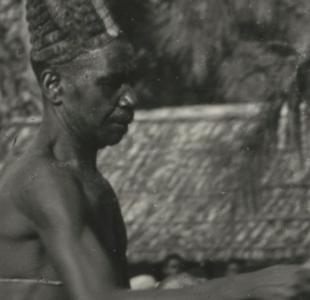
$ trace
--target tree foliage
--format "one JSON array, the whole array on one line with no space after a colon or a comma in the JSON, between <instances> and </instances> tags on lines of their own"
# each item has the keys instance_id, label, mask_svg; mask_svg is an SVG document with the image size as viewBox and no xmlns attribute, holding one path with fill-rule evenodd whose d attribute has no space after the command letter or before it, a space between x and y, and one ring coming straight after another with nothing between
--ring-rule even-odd
<instances>
[{"instance_id":1,"label":"tree foliage","mask_svg":"<svg viewBox=\"0 0 310 300\"><path fill-rule=\"evenodd\" d=\"M140 52L142 79L138 84L145 106L176 105L202 103L249 102L268 102L277 94L286 93L288 96L295 87L294 78L300 65L308 58L310 23L309 13L310 5L306 0L182 0L175 1L159 0L137 1L119 0L115 13L124 12L119 19L123 21L127 19L126 28ZM252 85L258 83L254 94Z\"/></svg>"},{"instance_id":2,"label":"tree foliage","mask_svg":"<svg viewBox=\"0 0 310 300\"><path fill-rule=\"evenodd\" d=\"M302 162L300 103L310 97L309 83L310 17L310 0L109 0L117 21L136 47L139 65L136 81L136 88L141 99L141 107L148 108L176 105L211 103L263 103L262 117L255 134L245 141L244 152L245 161L239 168L252 169L255 181L247 176L248 172L241 172L245 178L240 178L240 183L248 186L250 190L255 190L260 171L254 166L268 164L272 156L281 118L281 111L285 104L289 110L286 128L289 137L286 141L297 149L298 159ZM23 6L21 0L1 0L0 5L0 119L5 122L15 116L27 116L40 113L41 109L38 89L29 70L27 51L27 27L22 19ZM260 156L264 157L265 162L253 164Z\"/></svg>"},{"instance_id":3,"label":"tree foliage","mask_svg":"<svg viewBox=\"0 0 310 300\"><path fill-rule=\"evenodd\" d=\"M38 102L38 91L35 85L32 84L31 76L29 76L29 72L26 47L25 24L23 20L23 6L21 0L2 0L0 6L0 37L1 41L0 46L0 78L1 82L0 89L0 117L2 121L13 116L20 116L34 114L38 114L40 110Z\"/></svg>"},{"instance_id":4,"label":"tree foliage","mask_svg":"<svg viewBox=\"0 0 310 300\"><path fill-rule=\"evenodd\" d=\"M298 69L308 58L310 23L309 13L310 9L310 2L306 0L143 0L110 0L112 9L118 21L135 45L140 61L136 86L143 100L143 107L205 103L246 102L269 102L278 97L287 98L295 88L294 80ZM0 36L2 41L0 47L0 75L3 83L0 88L0 108L2 116L13 112L19 114L39 113L40 108L37 89L29 76L25 43L26 37L25 25L22 21L22 0L2 0L0 6Z\"/></svg>"}]
</instances>

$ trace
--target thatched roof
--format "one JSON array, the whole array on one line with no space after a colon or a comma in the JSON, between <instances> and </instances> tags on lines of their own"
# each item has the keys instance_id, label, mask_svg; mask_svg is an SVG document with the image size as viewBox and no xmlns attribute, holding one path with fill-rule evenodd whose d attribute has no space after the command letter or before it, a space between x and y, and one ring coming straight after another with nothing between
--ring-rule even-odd
<instances>
[{"instance_id":1,"label":"thatched roof","mask_svg":"<svg viewBox=\"0 0 310 300\"><path fill-rule=\"evenodd\" d=\"M299 161L294 153L284 147L284 142L280 139L269 151L268 155L264 152L254 153L248 143L256 133L260 118L259 114L260 108L254 105L235 105L231 106L200 106L139 112L129 134L119 145L104 151L99 155L99 167L102 172L111 182L119 196L128 230L129 244L128 256L131 261L158 260L175 251L188 259L199 260L211 259L224 260L233 258L248 259L282 259L307 256L310 246L310 188L307 184L307 168L301 170L298 165ZM27 143L31 128L23 126L21 138L15 139L16 145ZM16 133L16 125L1 136L12 140ZM283 129L280 124L278 131Z\"/></svg>"}]
</instances>

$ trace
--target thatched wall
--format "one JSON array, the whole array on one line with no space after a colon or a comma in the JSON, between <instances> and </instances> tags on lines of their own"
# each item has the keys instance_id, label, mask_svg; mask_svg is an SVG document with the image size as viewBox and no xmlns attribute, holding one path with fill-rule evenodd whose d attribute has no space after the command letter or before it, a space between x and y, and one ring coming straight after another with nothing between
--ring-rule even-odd
<instances>
[{"instance_id":1,"label":"thatched wall","mask_svg":"<svg viewBox=\"0 0 310 300\"><path fill-rule=\"evenodd\" d=\"M118 146L104 150L99 156L98 164L101 171L111 182L119 196L128 230L129 242L128 254L131 261L150 260L155 261L172 252L178 252L188 259L195 260L213 259L218 260L225 260L233 258L250 259L287 259L307 256L310 245L310 185L308 185L309 169L307 130L304 125L303 167L300 166L300 158L293 149L287 148L285 140L284 127L287 117L283 115L273 142L269 138L267 144L261 134L257 134L261 121L260 107L253 105L234 105L232 106L201 106L138 112L135 123L131 127L128 135ZM21 149L25 149L30 137L37 126L38 120L28 120L27 126L20 120L15 120L14 126L9 126L2 134L2 145L7 144L8 148L3 148L3 159L14 159Z\"/></svg>"}]
</instances>

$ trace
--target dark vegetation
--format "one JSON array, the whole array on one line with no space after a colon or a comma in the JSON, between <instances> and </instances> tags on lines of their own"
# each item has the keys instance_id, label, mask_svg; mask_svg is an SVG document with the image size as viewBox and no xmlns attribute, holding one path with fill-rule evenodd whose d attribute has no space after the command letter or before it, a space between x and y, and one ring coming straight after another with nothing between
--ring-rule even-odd
<instances>
[{"instance_id":1,"label":"dark vegetation","mask_svg":"<svg viewBox=\"0 0 310 300\"><path fill-rule=\"evenodd\" d=\"M310 4L307 0L144 0L110 0L112 9L117 20L133 42L139 56L139 66L137 74L136 88L142 100L140 105L144 108L198 104L249 103L265 103L263 127L276 127L281 108L286 104L289 109L290 136L294 137L293 144L298 144L300 116L299 106L302 100L307 100L307 63L310 47L310 20L309 16ZM27 27L22 17L23 13L22 0L2 0L0 6L0 114L2 122L17 116L27 116L40 113L41 109L38 90L27 64ZM302 81L296 81L299 73ZM302 86L302 95L298 90Z\"/></svg>"}]
</instances>

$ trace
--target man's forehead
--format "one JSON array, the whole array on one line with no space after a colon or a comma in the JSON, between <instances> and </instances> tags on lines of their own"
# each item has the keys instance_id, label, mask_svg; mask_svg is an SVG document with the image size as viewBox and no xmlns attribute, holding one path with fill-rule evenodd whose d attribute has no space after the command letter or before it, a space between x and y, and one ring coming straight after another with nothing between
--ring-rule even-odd
<instances>
[{"instance_id":1,"label":"man's forehead","mask_svg":"<svg viewBox=\"0 0 310 300\"><path fill-rule=\"evenodd\" d=\"M129 45L123 44L125 45L110 47L106 47L102 49L96 49L88 51L82 54L73 61L59 68L65 71L77 73L83 72L83 75L92 74L96 74L104 76L107 76L111 74L118 73L130 72L135 66L134 54L132 49Z\"/></svg>"}]
</instances>

